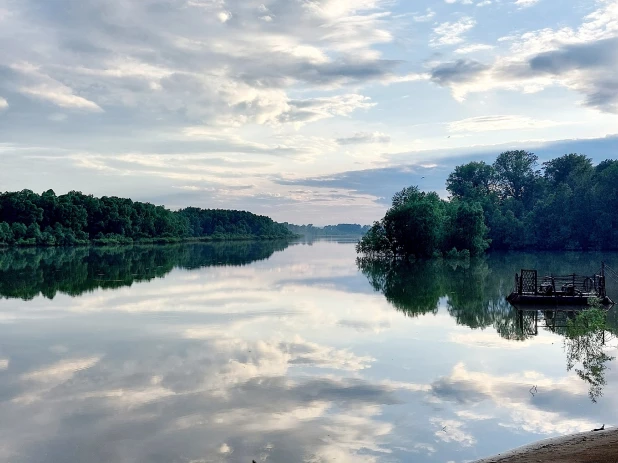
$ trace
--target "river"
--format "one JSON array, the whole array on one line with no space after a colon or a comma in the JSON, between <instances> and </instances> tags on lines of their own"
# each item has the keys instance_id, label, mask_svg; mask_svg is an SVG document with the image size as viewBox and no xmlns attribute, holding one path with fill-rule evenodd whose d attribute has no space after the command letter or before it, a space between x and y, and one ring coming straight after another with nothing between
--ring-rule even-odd
<instances>
[{"instance_id":1,"label":"river","mask_svg":"<svg viewBox=\"0 0 618 463\"><path fill-rule=\"evenodd\" d=\"M576 341L565 336L565 319L526 314L521 317L504 301L520 268L536 268L541 272L594 274L603 260L618 269L618 254L580 253L498 254L467 262L430 261L396 266L357 262L353 242L276 243L272 242L200 244L122 248L101 248L0 250L0 461L15 463L86 462L90 463L317 462L465 462L544 438L611 425L618 421L617 315L611 310L606 332ZM618 299L616 284L609 284L609 295Z\"/></svg>"}]
</instances>

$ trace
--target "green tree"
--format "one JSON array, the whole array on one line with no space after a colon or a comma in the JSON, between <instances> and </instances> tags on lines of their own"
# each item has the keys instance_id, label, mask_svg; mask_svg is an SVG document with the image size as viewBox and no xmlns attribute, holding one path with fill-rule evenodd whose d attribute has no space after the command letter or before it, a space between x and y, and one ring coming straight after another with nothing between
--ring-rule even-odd
<instances>
[{"instance_id":1,"label":"green tree","mask_svg":"<svg viewBox=\"0 0 618 463\"><path fill-rule=\"evenodd\" d=\"M535 154L521 150L504 152L499 155L493 165L496 176L496 184L500 194L503 199L511 197L517 200L523 200L530 197L539 173L535 169L537 165L538 158Z\"/></svg>"},{"instance_id":2,"label":"green tree","mask_svg":"<svg viewBox=\"0 0 618 463\"><path fill-rule=\"evenodd\" d=\"M392 256L392 249L382 222L377 222L377 220L360 240L356 246L356 251L357 253L369 256Z\"/></svg>"},{"instance_id":3,"label":"green tree","mask_svg":"<svg viewBox=\"0 0 618 463\"><path fill-rule=\"evenodd\" d=\"M495 192L496 184L496 173L493 167L482 162L471 162L467 164L455 167L454 171L448 176L446 184L447 189L453 198L472 200L478 200L491 195Z\"/></svg>"},{"instance_id":4,"label":"green tree","mask_svg":"<svg viewBox=\"0 0 618 463\"><path fill-rule=\"evenodd\" d=\"M393 255L406 258L411 256L422 257L430 257L434 251L441 249L440 242L442 235L442 205L440 199L434 194L429 195L421 194L412 197L402 204L391 208L386 214L383 220L386 235L391 245Z\"/></svg>"},{"instance_id":5,"label":"green tree","mask_svg":"<svg viewBox=\"0 0 618 463\"><path fill-rule=\"evenodd\" d=\"M593 172L593 166L590 158L584 155L571 153L573 154L567 154L543 163L544 172L543 173L544 178L548 181L551 186L556 186L569 181L571 177Z\"/></svg>"},{"instance_id":6,"label":"green tree","mask_svg":"<svg viewBox=\"0 0 618 463\"><path fill-rule=\"evenodd\" d=\"M450 213L451 217L446 229L448 234L446 245L446 249L454 248L458 250L468 250L473 255L479 255L485 252L489 245L489 241L487 237L488 231L485 221L483 209L480 203L464 201L454 201L450 208Z\"/></svg>"},{"instance_id":7,"label":"green tree","mask_svg":"<svg viewBox=\"0 0 618 463\"><path fill-rule=\"evenodd\" d=\"M1 222L0 225L0 243L8 245L8 244L12 244L14 241L14 235L12 230L11 225L5 222Z\"/></svg>"}]
</instances>

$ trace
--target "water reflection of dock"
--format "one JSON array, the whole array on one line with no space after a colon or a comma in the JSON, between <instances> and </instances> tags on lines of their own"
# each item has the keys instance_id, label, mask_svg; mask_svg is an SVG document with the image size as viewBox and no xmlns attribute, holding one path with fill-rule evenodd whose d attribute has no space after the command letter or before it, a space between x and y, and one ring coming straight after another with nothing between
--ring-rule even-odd
<instances>
[{"instance_id":1,"label":"water reflection of dock","mask_svg":"<svg viewBox=\"0 0 618 463\"><path fill-rule=\"evenodd\" d=\"M524 337L537 336L539 332L539 327L546 329L559 334L564 334L568 325L569 320L573 320L584 310L589 310L589 306L558 306L549 308L546 306L515 306L517 329Z\"/></svg>"}]
</instances>

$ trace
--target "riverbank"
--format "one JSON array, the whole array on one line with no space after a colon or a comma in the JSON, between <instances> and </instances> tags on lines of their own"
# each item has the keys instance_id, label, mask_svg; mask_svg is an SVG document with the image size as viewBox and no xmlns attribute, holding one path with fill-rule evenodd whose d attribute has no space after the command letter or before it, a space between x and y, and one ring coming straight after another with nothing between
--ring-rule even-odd
<instances>
[{"instance_id":1,"label":"riverbank","mask_svg":"<svg viewBox=\"0 0 618 463\"><path fill-rule=\"evenodd\" d=\"M473 463L614 463L618 462L618 429L613 428L608 430L592 432L586 432L557 438L547 439L491 457L476 461Z\"/></svg>"}]
</instances>

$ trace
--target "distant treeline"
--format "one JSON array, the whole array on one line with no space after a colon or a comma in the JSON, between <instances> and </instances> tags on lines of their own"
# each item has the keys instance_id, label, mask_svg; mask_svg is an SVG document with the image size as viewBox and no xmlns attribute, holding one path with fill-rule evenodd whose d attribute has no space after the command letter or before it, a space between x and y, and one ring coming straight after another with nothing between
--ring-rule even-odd
<instances>
[{"instance_id":1,"label":"distant treeline","mask_svg":"<svg viewBox=\"0 0 618 463\"><path fill-rule=\"evenodd\" d=\"M242 211L203 209L191 207L177 211L172 211L160 206L117 197L103 197L99 198L74 191L58 196L51 189L40 195L28 190L0 193L0 245L11 245L72 246L92 243L102 245L129 244L135 242L171 242L190 239L203 240L247 239L275 239L290 238L294 236L285 225L277 223L270 218Z\"/></svg>"},{"instance_id":2,"label":"distant treeline","mask_svg":"<svg viewBox=\"0 0 618 463\"><path fill-rule=\"evenodd\" d=\"M618 160L606 160L595 166L586 155L568 154L543 163L539 171L537 155L524 151L509 151L500 154L492 166L480 161L459 166L449 175L446 185L451 197L447 202L434 193L425 193L414 187L406 188L394 196L392 206L381 221L375 223L358 245L357 251L365 255L399 257L445 255L457 256L482 253L488 248L495 250L618 250Z\"/></svg>"},{"instance_id":3,"label":"distant treeline","mask_svg":"<svg viewBox=\"0 0 618 463\"><path fill-rule=\"evenodd\" d=\"M312 224L304 225L296 225L285 222L284 224L292 233L308 237L343 236L361 236L368 232L370 228L370 225L348 224L329 225L322 227L316 227Z\"/></svg>"}]
</instances>

